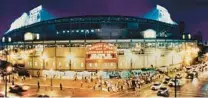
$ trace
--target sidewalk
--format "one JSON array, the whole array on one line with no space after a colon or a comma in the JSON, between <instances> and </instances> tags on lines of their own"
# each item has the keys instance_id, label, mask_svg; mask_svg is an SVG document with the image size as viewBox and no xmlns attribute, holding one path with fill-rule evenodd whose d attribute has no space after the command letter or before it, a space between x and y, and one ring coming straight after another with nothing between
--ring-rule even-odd
<instances>
[{"instance_id":1,"label":"sidewalk","mask_svg":"<svg viewBox=\"0 0 208 98\"><path fill-rule=\"evenodd\" d=\"M46 86L50 87L52 82L52 87L60 87L60 83L61 83L63 88L88 88L92 88L94 83L95 83L95 81L91 82L86 82L88 83L83 82L83 86L81 87L81 80L75 80L77 81L65 79L51 79L53 80L49 79L45 79L47 80L36 78L31 78L33 79L27 78L28 79L21 81L23 80L19 80L21 79L15 81L15 85L16 84L28 85L37 86L38 80L40 84L40 87L48 87Z\"/></svg>"}]
</instances>

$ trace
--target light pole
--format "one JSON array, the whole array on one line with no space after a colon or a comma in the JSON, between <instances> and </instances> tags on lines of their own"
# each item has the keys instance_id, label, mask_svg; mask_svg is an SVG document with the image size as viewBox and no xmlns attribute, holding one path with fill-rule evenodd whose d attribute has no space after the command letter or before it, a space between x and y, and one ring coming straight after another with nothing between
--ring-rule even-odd
<instances>
[{"instance_id":1,"label":"light pole","mask_svg":"<svg viewBox=\"0 0 208 98\"><path fill-rule=\"evenodd\" d=\"M7 74L8 74L12 71L12 67L10 66L9 65L6 69L5 76L6 74L5 87L5 97L7 97Z\"/></svg>"},{"instance_id":2,"label":"light pole","mask_svg":"<svg viewBox=\"0 0 208 98\"><path fill-rule=\"evenodd\" d=\"M177 97L177 77L175 75L175 82L174 80L175 84L175 88L174 86L175 90L175 98Z\"/></svg>"},{"instance_id":3,"label":"light pole","mask_svg":"<svg viewBox=\"0 0 208 98\"><path fill-rule=\"evenodd\" d=\"M69 71L71 68L71 59L69 59Z\"/></svg>"},{"instance_id":4,"label":"light pole","mask_svg":"<svg viewBox=\"0 0 208 98\"><path fill-rule=\"evenodd\" d=\"M131 63L130 61L131 65L131 71L132 69L132 62L133 64L132 59L131 57Z\"/></svg>"}]
</instances>

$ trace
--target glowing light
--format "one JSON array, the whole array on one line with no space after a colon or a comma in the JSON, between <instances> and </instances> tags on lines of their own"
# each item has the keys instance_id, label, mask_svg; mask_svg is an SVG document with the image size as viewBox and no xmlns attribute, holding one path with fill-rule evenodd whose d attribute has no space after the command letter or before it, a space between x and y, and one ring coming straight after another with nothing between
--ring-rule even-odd
<instances>
[{"instance_id":1,"label":"glowing light","mask_svg":"<svg viewBox=\"0 0 208 98\"><path fill-rule=\"evenodd\" d=\"M182 39L185 39L185 35L182 35Z\"/></svg>"},{"instance_id":2,"label":"glowing light","mask_svg":"<svg viewBox=\"0 0 208 98\"><path fill-rule=\"evenodd\" d=\"M33 40L33 34L31 32L27 32L26 34L25 32L24 39L25 40Z\"/></svg>"},{"instance_id":3,"label":"glowing light","mask_svg":"<svg viewBox=\"0 0 208 98\"><path fill-rule=\"evenodd\" d=\"M91 32L95 32L94 31L92 28Z\"/></svg>"},{"instance_id":4,"label":"glowing light","mask_svg":"<svg viewBox=\"0 0 208 98\"><path fill-rule=\"evenodd\" d=\"M37 41L38 40L40 39L40 35L38 34L36 34Z\"/></svg>"},{"instance_id":5,"label":"glowing light","mask_svg":"<svg viewBox=\"0 0 208 98\"><path fill-rule=\"evenodd\" d=\"M156 38L156 31L155 31L151 29L148 29L144 31L143 30L144 38Z\"/></svg>"},{"instance_id":6,"label":"glowing light","mask_svg":"<svg viewBox=\"0 0 208 98\"><path fill-rule=\"evenodd\" d=\"M72 60L73 58L73 56L72 55L68 55L66 58L69 60Z\"/></svg>"},{"instance_id":7,"label":"glowing light","mask_svg":"<svg viewBox=\"0 0 208 98\"><path fill-rule=\"evenodd\" d=\"M5 42L5 37L3 37L2 40L2 42Z\"/></svg>"},{"instance_id":8,"label":"glowing light","mask_svg":"<svg viewBox=\"0 0 208 98\"><path fill-rule=\"evenodd\" d=\"M191 34L188 34L188 39L191 39Z\"/></svg>"},{"instance_id":9,"label":"glowing light","mask_svg":"<svg viewBox=\"0 0 208 98\"><path fill-rule=\"evenodd\" d=\"M14 69L10 66L8 66L6 69L7 72L10 72Z\"/></svg>"},{"instance_id":10,"label":"glowing light","mask_svg":"<svg viewBox=\"0 0 208 98\"><path fill-rule=\"evenodd\" d=\"M43 55L39 57L43 60L47 60L49 58L45 55Z\"/></svg>"},{"instance_id":11,"label":"glowing light","mask_svg":"<svg viewBox=\"0 0 208 98\"><path fill-rule=\"evenodd\" d=\"M26 53L22 53L24 54L21 54L21 58L26 59L28 58L28 55Z\"/></svg>"},{"instance_id":12,"label":"glowing light","mask_svg":"<svg viewBox=\"0 0 208 98\"><path fill-rule=\"evenodd\" d=\"M11 42L12 38L11 40L11 37L8 37L8 41Z\"/></svg>"}]
</instances>

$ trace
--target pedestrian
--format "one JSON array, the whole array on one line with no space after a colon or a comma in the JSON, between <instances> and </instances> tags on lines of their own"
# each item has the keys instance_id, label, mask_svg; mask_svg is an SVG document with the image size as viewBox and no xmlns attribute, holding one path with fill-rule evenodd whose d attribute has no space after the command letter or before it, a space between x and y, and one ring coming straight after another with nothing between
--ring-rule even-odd
<instances>
[{"instance_id":1,"label":"pedestrian","mask_svg":"<svg viewBox=\"0 0 208 98\"><path fill-rule=\"evenodd\" d=\"M91 82L93 82L93 78L91 76Z\"/></svg>"},{"instance_id":2,"label":"pedestrian","mask_svg":"<svg viewBox=\"0 0 208 98\"><path fill-rule=\"evenodd\" d=\"M23 77L23 80L26 80L25 74Z\"/></svg>"},{"instance_id":3,"label":"pedestrian","mask_svg":"<svg viewBox=\"0 0 208 98\"><path fill-rule=\"evenodd\" d=\"M83 82L81 80L81 88L83 86Z\"/></svg>"},{"instance_id":4,"label":"pedestrian","mask_svg":"<svg viewBox=\"0 0 208 98\"><path fill-rule=\"evenodd\" d=\"M24 81L23 75L21 78L22 78L22 81Z\"/></svg>"},{"instance_id":5,"label":"pedestrian","mask_svg":"<svg viewBox=\"0 0 208 98\"><path fill-rule=\"evenodd\" d=\"M40 89L40 84L38 80L37 86L38 84L38 89Z\"/></svg>"},{"instance_id":6,"label":"pedestrian","mask_svg":"<svg viewBox=\"0 0 208 98\"><path fill-rule=\"evenodd\" d=\"M14 85L14 79L12 79L12 85Z\"/></svg>"},{"instance_id":7,"label":"pedestrian","mask_svg":"<svg viewBox=\"0 0 208 98\"><path fill-rule=\"evenodd\" d=\"M62 90L62 83L60 83L60 90Z\"/></svg>"},{"instance_id":8,"label":"pedestrian","mask_svg":"<svg viewBox=\"0 0 208 98\"><path fill-rule=\"evenodd\" d=\"M39 79L40 76L40 71L38 69L37 73Z\"/></svg>"}]
</instances>

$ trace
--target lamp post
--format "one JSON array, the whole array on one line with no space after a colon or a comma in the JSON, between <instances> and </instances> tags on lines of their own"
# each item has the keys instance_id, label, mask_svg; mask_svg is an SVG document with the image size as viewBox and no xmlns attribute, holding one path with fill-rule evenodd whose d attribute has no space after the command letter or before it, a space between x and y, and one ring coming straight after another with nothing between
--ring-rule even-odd
<instances>
[{"instance_id":1,"label":"lamp post","mask_svg":"<svg viewBox=\"0 0 208 98\"><path fill-rule=\"evenodd\" d=\"M133 62L131 57L131 63L130 61L131 65L131 71L132 69L132 64Z\"/></svg>"},{"instance_id":2,"label":"lamp post","mask_svg":"<svg viewBox=\"0 0 208 98\"><path fill-rule=\"evenodd\" d=\"M9 65L6 69L5 76L6 74L5 87L5 97L7 97L7 74L11 72L12 71L12 67L10 66Z\"/></svg>"},{"instance_id":3,"label":"lamp post","mask_svg":"<svg viewBox=\"0 0 208 98\"><path fill-rule=\"evenodd\" d=\"M69 71L71 68L71 59L69 59Z\"/></svg>"},{"instance_id":4,"label":"lamp post","mask_svg":"<svg viewBox=\"0 0 208 98\"><path fill-rule=\"evenodd\" d=\"M175 84L175 88L174 86L175 90L175 98L177 97L177 80L176 82L177 77L175 75L175 82L174 80Z\"/></svg>"}]
</instances>

